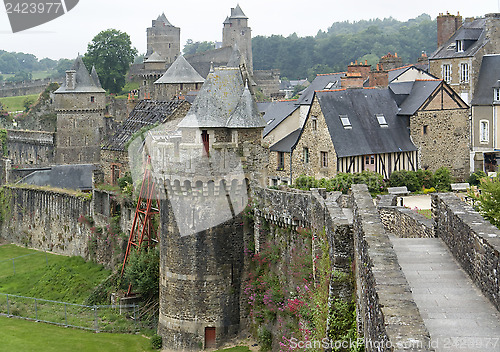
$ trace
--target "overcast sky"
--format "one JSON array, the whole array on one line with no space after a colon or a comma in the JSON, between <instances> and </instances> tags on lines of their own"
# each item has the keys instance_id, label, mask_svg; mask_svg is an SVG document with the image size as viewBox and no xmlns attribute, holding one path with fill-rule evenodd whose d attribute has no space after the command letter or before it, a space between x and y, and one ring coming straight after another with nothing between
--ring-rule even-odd
<instances>
[{"instance_id":1,"label":"overcast sky","mask_svg":"<svg viewBox=\"0 0 500 352\"><path fill-rule=\"evenodd\" d=\"M222 23L230 13L230 8L239 3L242 9L248 17L253 36L279 34L286 36L295 32L300 36L314 35L320 30L326 30L333 22L340 21L391 17L404 21L424 13L434 18L441 12L459 13L464 17L475 17L494 12L499 12L500 0L440 0L434 1L354 0L314 0L310 1L282 0L137 0L80 0L77 6L65 15L35 28L14 34L12 33L5 9L0 6L0 49L35 54L38 58L49 57L55 59L62 58L74 58L79 53L84 54L88 44L96 34L105 29L114 28L128 33L139 53L144 53L146 48L146 28L151 26L151 21L163 12L172 24L181 28L181 49L188 38L197 41L222 41Z\"/></svg>"}]
</instances>

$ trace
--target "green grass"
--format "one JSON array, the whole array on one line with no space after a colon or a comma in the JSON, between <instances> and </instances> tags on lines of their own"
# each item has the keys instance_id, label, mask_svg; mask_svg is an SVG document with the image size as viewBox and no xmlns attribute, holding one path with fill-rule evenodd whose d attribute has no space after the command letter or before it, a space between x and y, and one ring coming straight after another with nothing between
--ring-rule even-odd
<instances>
[{"instance_id":1,"label":"green grass","mask_svg":"<svg viewBox=\"0 0 500 352\"><path fill-rule=\"evenodd\" d=\"M0 350L5 351L19 351L28 352L32 351L57 352L71 352L75 351L96 352L113 352L117 351L124 352L131 352L152 351L149 340L143 336L137 335L102 333L97 334L81 330L61 327L13 318L0 317L0 338L1 344Z\"/></svg>"},{"instance_id":2,"label":"green grass","mask_svg":"<svg viewBox=\"0 0 500 352\"><path fill-rule=\"evenodd\" d=\"M38 98L39 94L34 94L32 95L19 96L11 97L6 97L0 98L0 101L4 107L5 110L9 112L22 111L25 109L23 104L26 99L31 99L35 103Z\"/></svg>"},{"instance_id":3,"label":"green grass","mask_svg":"<svg viewBox=\"0 0 500 352\"><path fill-rule=\"evenodd\" d=\"M82 304L96 286L112 273L96 263L86 262L80 257L68 257L47 253L47 258L43 252L28 249L13 245L0 246L0 293L5 293L73 303ZM13 268L12 260L4 260L34 253L34 255L26 256L15 260L15 275Z\"/></svg>"},{"instance_id":4,"label":"green grass","mask_svg":"<svg viewBox=\"0 0 500 352\"><path fill-rule=\"evenodd\" d=\"M425 217L429 219L432 219L432 213L431 209L418 209L417 212Z\"/></svg>"}]
</instances>

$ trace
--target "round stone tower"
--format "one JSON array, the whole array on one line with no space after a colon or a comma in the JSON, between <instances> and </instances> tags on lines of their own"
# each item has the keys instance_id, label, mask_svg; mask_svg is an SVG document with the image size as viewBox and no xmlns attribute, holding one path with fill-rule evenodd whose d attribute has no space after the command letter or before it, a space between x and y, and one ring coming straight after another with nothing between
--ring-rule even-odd
<instances>
[{"instance_id":1,"label":"round stone tower","mask_svg":"<svg viewBox=\"0 0 500 352\"><path fill-rule=\"evenodd\" d=\"M228 46L233 47L236 45L245 59L250 74L253 74L252 43L251 29L248 25L248 17L244 14L239 5L235 8L231 8L231 16L227 17L223 24L223 41L222 46L224 47Z\"/></svg>"}]
</instances>

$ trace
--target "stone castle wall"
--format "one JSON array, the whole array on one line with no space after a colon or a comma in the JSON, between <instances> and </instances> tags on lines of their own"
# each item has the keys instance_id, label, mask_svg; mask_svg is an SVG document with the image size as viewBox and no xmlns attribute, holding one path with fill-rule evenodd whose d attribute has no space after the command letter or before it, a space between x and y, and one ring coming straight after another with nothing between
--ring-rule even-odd
<instances>
[{"instance_id":1,"label":"stone castle wall","mask_svg":"<svg viewBox=\"0 0 500 352\"><path fill-rule=\"evenodd\" d=\"M7 130L7 147L8 157L13 165L22 167L31 165L44 166L51 164L54 160L55 148L55 133L49 132L34 131L14 130Z\"/></svg>"},{"instance_id":2,"label":"stone castle wall","mask_svg":"<svg viewBox=\"0 0 500 352\"><path fill-rule=\"evenodd\" d=\"M31 81L15 82L3 82L0 86L0 97L8 97L28 95L37 94L41 93L49 83L53 82L53 79L48 78L44 79L40 79Z\"/></svg>"},{"instance_id":3,"label":"stone castle wall","mask_svg":"<svg viewBox=\"0 0 500 352\"><path fill-rule=\"evenodd\" d=\"M496 307L500 310L500 265L500 230L488 222L470 206L460 200L456 195L448 193L432 194L432 211L435 222L435 233L445 242L455 258L475 283Z\"/></svg>"}]
</instances>

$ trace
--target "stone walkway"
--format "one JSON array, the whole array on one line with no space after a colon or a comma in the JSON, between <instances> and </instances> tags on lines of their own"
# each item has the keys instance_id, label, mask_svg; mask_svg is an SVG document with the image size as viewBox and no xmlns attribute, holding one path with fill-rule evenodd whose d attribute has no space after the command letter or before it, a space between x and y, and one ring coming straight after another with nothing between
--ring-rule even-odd
<instances>
[{"instance_id":1,"label":"stone walkway","mask_svg":"<svg viewBox=\"0 0 500 352\"><path fill-rule=\"evenodd\" d=\"M435 350L449 352L462 351L467 352L490 351L500 351L500 314L490 302L473 283L455 260L442 240L438 238L424 239L397 238L392 235L390 237L397 255L399 262L412 290L413 296L426 326L431 336L431 343Z\"/></svg>"}]
</instances>

